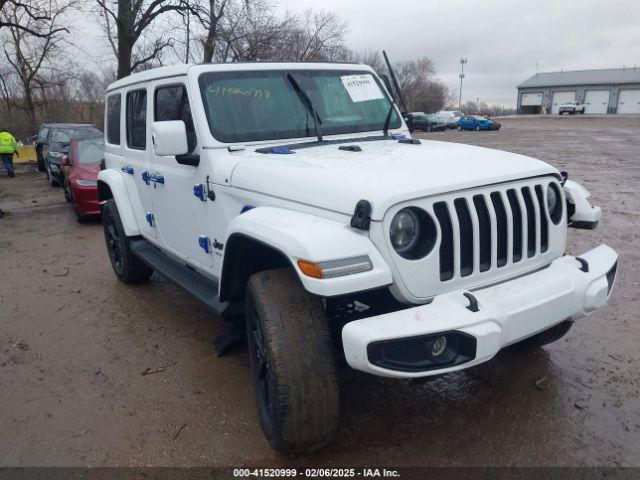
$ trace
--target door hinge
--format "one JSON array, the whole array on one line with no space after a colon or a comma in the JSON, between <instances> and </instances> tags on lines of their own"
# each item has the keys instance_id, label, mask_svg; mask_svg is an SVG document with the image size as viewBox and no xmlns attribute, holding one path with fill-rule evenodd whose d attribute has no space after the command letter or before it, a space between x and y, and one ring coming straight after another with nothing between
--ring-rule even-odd
<instances>
[{"instance_id":1,"label":"door hinge","mask_svg":"<svg viewBox=\"0 0 640 480\"><path fill-rule=\"evenodd\" d=\"M125 165L121 167L121 171L128 174L133 175L134 173L134 168L128 165Z\"/></svg>"},{"instance_id":2,"label":"door hinge","mask_svg":"<svg viewBox=\"0 0 640 480\"><path fill-rule=\"evenodd\" d=\"M208 254L211 253L211 242L209 237L208 236L200 235L198 239L199 246Z\"/></svg>"},{"instance_id":3,"label":"door hinge","mask_svg":"<svg viewBox=\"0 0 640 480\"><path fill-rule=\"evenodd\" d=\"M205 185L203 184L198 184L193 186L193 194L199 199L203 202L206 202Z\"/></svg>"},{"instance_id":4,"label":"door hinge","mask_svg":"<svg viewBox=\"0 0 640 480\"><path fill-rule=\"evenodd\" d=\"M146 216L146 220L148 224L152 227L155 227L155 218L153 214L151 213L147 213Z\"/></svg>"}]
</instances>

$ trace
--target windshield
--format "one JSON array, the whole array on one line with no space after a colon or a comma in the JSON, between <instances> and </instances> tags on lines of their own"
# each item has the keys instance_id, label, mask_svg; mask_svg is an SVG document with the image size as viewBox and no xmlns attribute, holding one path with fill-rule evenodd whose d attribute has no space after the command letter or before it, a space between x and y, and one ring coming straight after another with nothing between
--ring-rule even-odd
<instances>
[{"instance_id":1,"label":"windshield","mask_svg":"<svg viewBox=\"0 0 640 480\"><path fill-rule=\"evenodd\" d=\"M294 70L260 71L203 73L199 79L201 92L210 129L214 137L223 142L243 142L315 136L314 117L287 77L290 73L309 97L320 118L322 133L328 135L382 130L391 105L390 101L376 77L367 71ZM394 108L389 128L401 127L401 119Z\"/></svg>"},{"instance_id":2,"label":"windshield","mask_svg":"<svg viewBox=\"0 0 640 480\"><path fill-rule=\"evenodd\" d=\"M93 138L77 140L76 147L73 160L74 160L81 164L99 163L104 157L104 142L103 137L95 137Z\"/></svg>"},{"instance_id":3,"label":"windshield","mask_svg":"<svg viewBox=\"0 0 640 480\"><path fill-rule=\"evenodd\" d=\"M85 135L92 133L100 133L100 131L94 127L88 126L86 127L66 127L63 129L57 129L52 132L51 139L51 143L69 143L71 138L76 136Z\"/></svg>"}]
</instances>

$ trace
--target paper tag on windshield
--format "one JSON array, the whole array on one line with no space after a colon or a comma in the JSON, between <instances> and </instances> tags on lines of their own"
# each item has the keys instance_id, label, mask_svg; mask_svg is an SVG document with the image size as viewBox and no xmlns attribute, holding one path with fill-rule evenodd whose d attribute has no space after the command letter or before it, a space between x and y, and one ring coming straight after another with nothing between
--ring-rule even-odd
<instances>
[{"instance_id":1,"label":"paper tag on windshield","mask_svg":"<svg viewBox=\"0 0 640 480\"><path fill-rule=\"evenodd\" d=\"M351 99L354 103L384 98L383 94L378 85L371 74L359 74L355 75L351 75L341 76L341 80Z\"/></svg>"}]
</instances>

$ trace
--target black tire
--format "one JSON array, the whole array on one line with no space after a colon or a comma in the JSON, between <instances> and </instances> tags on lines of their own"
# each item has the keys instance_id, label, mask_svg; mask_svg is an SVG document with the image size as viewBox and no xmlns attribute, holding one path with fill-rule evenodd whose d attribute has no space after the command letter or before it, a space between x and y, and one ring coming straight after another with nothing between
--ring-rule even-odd
<instances>
[{"instance_id":1,"label":"black tire","mask_svg":"<svg viewBox=\"0 0 640 480\"><path fill-rule=\"evenodd\" d=\"M102 215L103 221L103 227L108 254L113 269L118 279L126 283L140 283L148 280L154 271L137 257L133 253L130 247L131 237L126 236L120 219L115 200L111 199L104 204Z\"/></svg>"},{"instance_id":2,"label":"black tire","mask_svg":"<svg viewBox=\"0 0 640 480\"><path fill-rule=\"evenodd\" d=\"M50 166L49 166L48 162L45 161L45 165L46 177L48 182L50 186L55 188L56 187L60 186L58 181L56 180L51 172Z\"/></svg>"},{"instance_id":3,"label":"black tire","mask_svg":"<svg viewBox=\"0 0 640 480\"><path fill-rule=\"evenodd\" d=\"M525 349L538 348L556 341L560 339L566 335L573 325L573 321L569 320L566 320L558 324L557 324L552 327L522 341L516 344L516 346Z\"/></svg>"},{"instance_id":4,"label":"black tire","mask_svg":"<svg viewBox=\"0 0 640 480\"><path fill-rule=\"evenodd\" d=\"M324 309L321 300L305 291L292 271L288 269L265 270L252 275L249 281L245 303L248 343L254 389L262 431L273 449L286 454L298 454L318 449L332 440L337 432L339 416L339 390L337 376L336 358Z\"/></svg>"},{"instance_id":5,"label":"black tire","mask_svg":"<svg viewBox=\"0 0 640 480\"><path fill-rule=\"evenodd\" d=\"M64 190L64 194L66 201L73 204L73 205L75 209L75 204L72 192L71 193L71 188L69 184L68 178L65 178L65 185L63 186Z\"/></svg>"},{"instance_id":6,"label":"black tire","mask_svg":"<svg viewBox=\"0 0 640 480\"><path fill-rule=\"evenodd\" d=\"M76 219L78 223L82 224L87 223L93 220L92 216L83 215L79 213L76 206L74 204L74 210L76 214Z\"/></svg>"},{"instance_id":7,"label":"black tire","mask_svg":"<svg viewBox=\"0 0 640 480\"><path fill-rule=\"evenodd\" d=\"M46 170L45 162L43 157L42 157L41 153L37 152L36 157L37 155L37 167L38 171L43 172L47 171Z\"/></svg>"}]
</instances>

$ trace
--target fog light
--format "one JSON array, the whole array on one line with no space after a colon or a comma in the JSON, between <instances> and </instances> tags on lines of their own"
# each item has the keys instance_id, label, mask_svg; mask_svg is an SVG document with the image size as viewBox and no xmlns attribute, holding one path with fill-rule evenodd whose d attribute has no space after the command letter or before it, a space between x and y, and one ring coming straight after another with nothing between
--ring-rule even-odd
<instances>
[{"instance_id":1,"label":"fog light","mask_svg":"<svg viewBox=\"0 0 640 480\"><path fill-rule=\"evenodd\" d=\"M445 351L447 344L447 340L445 336L440 336L433 342L431 350L431 356L436 357L440 355Z\"/></svg>"},{"instance_id":2,"label":"fog light","mask_svg":"<svg viewBox=\"0 0 640 480\"><path fill-rule=\"evenodd\" d=\"M380 341L369 344L367 348L368 359L372 364L386 369L411 372L427 371L459 365L474 360L476 353L476 339L468 334L456 331L451 331L435 334Z\"/></svg>"}]
</instances>

